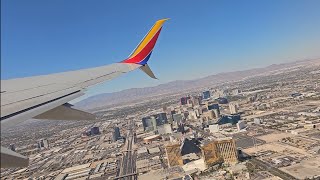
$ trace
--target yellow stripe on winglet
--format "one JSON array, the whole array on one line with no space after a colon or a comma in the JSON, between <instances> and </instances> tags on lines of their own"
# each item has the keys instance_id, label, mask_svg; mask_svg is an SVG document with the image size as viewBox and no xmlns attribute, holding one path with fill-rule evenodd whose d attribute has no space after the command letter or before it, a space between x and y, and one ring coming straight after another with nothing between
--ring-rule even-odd
<instances>
[{"instance_id":1,"label":"yellow stripe on winglet","mask_svg":"<svg viewBox=\"0 0 320 180\"><path fill-rule=\"evenodd\" d=\"M136 56L147 44L152 38L159 30L162 26L164 22L168 20L170 18L165 18L167 19L162 19L157 21L149 32L142 41L131 55L129 58Z\"/></svg>"}]
</instances>

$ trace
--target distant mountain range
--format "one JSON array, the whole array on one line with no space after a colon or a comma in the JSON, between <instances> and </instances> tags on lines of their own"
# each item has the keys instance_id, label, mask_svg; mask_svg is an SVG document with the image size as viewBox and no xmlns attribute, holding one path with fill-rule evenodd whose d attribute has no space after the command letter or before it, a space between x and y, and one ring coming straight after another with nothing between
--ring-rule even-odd
<instances>
[{"instance_id":1,"label":"distant mountain range","mask_svg":"<svg viewBox=\"0 0 320 180\"><path fill-rule=\"evenodd\" d=\"M222 83L242 80L248 78L261 75L261 76L266 75L273 73L278 73L282 70L294 69L300 67L305 67L317 65L320 65L320 59L314 59L310 60L306 60L298 61L287 63L279 64L275 64L262 68L257 68L248 70L229 72L220 73L202 78L197 79L193 80L180 80L158 85L153 87L138 88L134 88L112 93L105 93L93 96L83 100L74 105L83 109L90 109L107 106L112 104L116 104L123 103L158 95L167 94L177 93L187 91L194 89L205 88L218 85Z\"/></svg>"}]
</instances>

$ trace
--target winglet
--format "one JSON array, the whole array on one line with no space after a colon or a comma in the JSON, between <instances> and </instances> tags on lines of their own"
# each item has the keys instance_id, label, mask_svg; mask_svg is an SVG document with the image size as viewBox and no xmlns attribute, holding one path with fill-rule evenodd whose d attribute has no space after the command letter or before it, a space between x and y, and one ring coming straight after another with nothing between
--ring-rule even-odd
<instances>
[{"instance_id":1,"label":"winglet","mask_svg":"<svg viewBox=\"0 0 320 180\"><path fill-rule=\"evenodd\" d=\"M136 64L143 65L147 64L157 40L161 31L164 22L168 20L168 18L166 19L162 19L157 21L149 31L138 45L129 56L128 58L121 62L122 63L131 63Z\"/></svg>"}]
</instances>

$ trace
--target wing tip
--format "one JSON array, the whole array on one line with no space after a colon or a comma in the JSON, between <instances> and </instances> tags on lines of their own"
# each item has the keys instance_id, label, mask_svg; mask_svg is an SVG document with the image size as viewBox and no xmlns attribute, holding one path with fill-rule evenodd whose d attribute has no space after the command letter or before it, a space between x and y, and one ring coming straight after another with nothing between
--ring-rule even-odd
<instances>
[{"instance_id":1,"label":"wing tip","mask_svg":"<svg viewBox=\"0 0 320 180\"><path fill-rule=\"evenodd\" d=\"M164 18L157 21L160 21L164 22L171 19L169 18Z\"/></svg>"},{"instance_id":2,"label":"wing tip","mask_svg":"<svg viewBox=\"0 0 320 180\"><path fill-rule=\"evenodd\" d=\"M146 64L149 59L152 52L159 36L163 25L169 18L164 18L155 22L155 23L149 31L141 41L138 45L132 52L127 59L126 59L120 62L122 63L130 63L143 65Z\"/></svg>"}]
</instances>

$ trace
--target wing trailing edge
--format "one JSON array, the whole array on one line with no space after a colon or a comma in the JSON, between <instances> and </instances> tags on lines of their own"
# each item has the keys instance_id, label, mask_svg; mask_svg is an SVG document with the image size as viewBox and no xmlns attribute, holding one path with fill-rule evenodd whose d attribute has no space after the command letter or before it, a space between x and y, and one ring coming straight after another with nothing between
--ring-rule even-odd
<instances>
[{"instance_id":1,"label":"wing trailing edge","mask_svg":"<svg viewBox=\"0 0 320 180\"><path fill-rule=\"evenodd\" d=\"M73 105L72 105L68 103L62 105L45 112L34 117L36 119L58 120L95 120L96 118L97 117L93 114L87 112L72 108Z\"/></svg>"},{"instance_id":2,"label":"wing trailing edge","mask_svg":"<svg viewBox=\"0 0 320 180\"><path fill-rule=\"evenodd\" d=\"M0 167L3 168L21 167L27 167L29 164L29 160L28 158L13 151L8 149L1 146L1 165Z\"/></svg>"}]
</instances>

